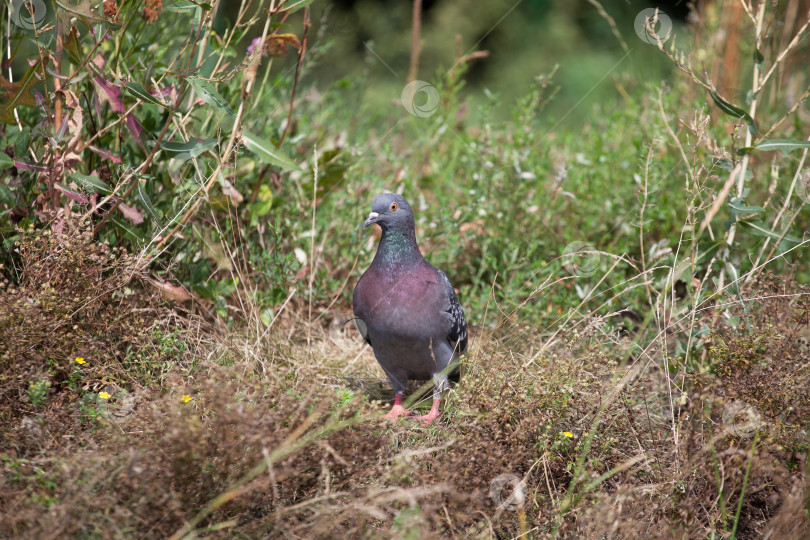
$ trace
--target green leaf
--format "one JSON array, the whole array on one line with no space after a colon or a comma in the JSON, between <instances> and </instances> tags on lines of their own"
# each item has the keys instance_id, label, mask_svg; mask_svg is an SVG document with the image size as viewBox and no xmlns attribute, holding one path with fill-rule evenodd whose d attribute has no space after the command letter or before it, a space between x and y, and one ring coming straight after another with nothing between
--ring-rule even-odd
<instances>
[{"instance_id":1,"label":"green leaf","mask_svg":"<svg viewBox=\"0 0 810 540\"><path fill-rule=\"evenodd\" d=\"M188 77L186 80L205 102L230 115L235 115L234 111L224 99L217 91L215 87L209 82L205 80L193 77Z\"/></svg>"},{"instance_id":2,"label":"green leaf","mask_svg":"<svg viewBox=\"0 0 810 540\"><path fill-rule=\"evenodd\" d=\"M138 198L143 206L147 209L148 213L154 218L157 218L157 214L155 209L150 199L146 193L143 188L143 184L138 180Z\"/></svg>"},{"instance_id":3,"label":"green leaf","mask_svg":"<svg viewBox=\"0 0 810 540\"><path fill-rule=\"evenodd\" d=\"M201 141L193 140L183 143L168 141L161 142L161 148L169 153L177 154L175 158L186 160L197 157L207 151L216 147L219 142L215 137Z\"/></svg>"},{"instance_id":4,"label":"green leaf","mask_svg":"<svg viewBox=\"0 0 810 540\"><path fill-rule=\"evenodd\" d=\"M16 107L21 106L32 107L36 106L36 101L31 91L34 85L39 82L38 74L39 68L39 61L35 62L18 81L12 82L7 81L0 75L0 120L10 124L16 123L13 111Z\"/></svg>"},{"instance_id":5,"label":"green leaf","mask_svg":"<svg viewBox=\"0 0 810 540\"><path fill-rule=\"evenodd\" d=\"M134 239L141 241L145 241L146 239L145 235L140 232L137 228L133 227L125 221L122 220L116 217L111 217L110 222L114 224L118 228L123 231Z\"/></svg>"},{"instance_id":6,"label":"green leaf","mask_svg":"<svg viewBox=\"0 0 810 540\"><path fill-rule=\"evenodd\" d=\"M343 181L346 176L349 166L347 160L343 158L341 149L325 150L318 159L319 170L318 187L319 191L329 191L339 183ZM311 192L314 187L313 183L307 183L307 190Z\"/></svg>"},{"instance_id":7,"label":"green leaf","mask_svg":"<svg viewBox=\"0 0 810 540\"><path fill-rule=\"evenodd\" d=\"M770 229L768 226L761 222L748 220L744 220L739 222L752 230L751 231L753 235L764 237L768 237L778 241L782 235ZM785 234L782 238L783 241L789 242L797 244L802 242L801 239L789 234Z\"/></svg>"},{"instance_id":8,"label":"green leaf","mask_svg":"<svg viewBox=\"0 0 810 540\"><path fill-rule=\"evenodd\" d=\"M93 193L106 194L112 193L112 189L105 183L99 179L97 175L90 175L90 176L79 173L71 173L68 177L76 182L76 184Z\"/></svg>"},{"instance_id":9,"label":"green leaf","mask_svg":"<svg viewBox=\"0 0 810 540\"><path fill-rule=\"evenodd\" d=\"M205 282L191 285L189 288L192 292L199 296L203 298L209 299L214 297L216 293L215 289L210 286L208 281Z\"/></svg>"},{"instance_id":10,"label":"green leaf","mask_svg":"<svg viewBox=\"0 0 810 540\"><path fill-rule=\"evenodd\" d=\"M733 216L746 215L750 215L755 214L764 210L764 208L755 206L750 206L745 204L742 200L742 198L734 197L729 202L730 209Z\"/></svg>"},{"instance_id":11,"label":"green leaf","mask_svg":"<svg viewBox=\"0 0 810 540\"><path fill-rule=\"evenodd\" d=\"M78 36L78 32L69 32L64 38L63 44L65 52L67 51L70 62L80 66L83 62L84 55L82 46ZM78 75L70 80L71 83L75 83L78 79ZM81 74L86 75L88 74L88 70L82 70Z\"/></svg>"},{"instance_id":12,"label":"green leaf","mask_svg":"<svg viewBox=\"0 0 810 540\"><path fill-rule=\"evenodd\" d=\"M272 189L267 184L262 184L259 188L256 200L252 206L250 212L251 218L250 222L252 226L255 226L260 218L268 214L272 208L274 199L274 195Z\"/></svg>"},{"instance_id":13,"label":"green leaf","mask_svg":"<svg viewBox=\"0 0 810 540\"><path fill-rule=\"evenodd\" d=\"M680 261L676 267L672 268L661 293L657 296L656 306L660 306L669 293L670 289L674 283L678 281L686 270L691 268L693 264L691 257L687 257Z\"/></svg>"},{"instance_id":14,"label":"green leaf","mask_svg":"<svg viewBox=\"0 0 810 540\"><path fill-rule=\"evenodd\" d=\"M4 184L0 184L0 201L10 207L16 207L16 199L12 191Z\"/></svg>"},{"instance_id":15,"label":"green leaf","mask_svg":"<svg viewBox=\"0 0 810 540\"><path fill-rule=\"evenodd\" d=\"M136 82L127 82L125 85L126 89L130 91L135 97L141 100L161 107L166 109L170 109L169 106L157 99L148 92L144 86Z\"/></svg>"},{"instance_id":16,"label":"green leaf","mask_svg":"<svg viewBox=\"0 0 810 540\"><path fill-rule=\"evenodd\" d=\"M275 165L284 170L301 170L301 168L291 159L285 155L271 143L248 133L244 133L242 137L244 143L248 150L254 153L261 162L268 163Z\"/></svg>"},{"instance_id":17,"label":"green leaf","mask_svg":"<svg viewBox=\"0 0 810 540\"><path fill-rule=\"evenodd\" d=\"M712 161L712 165L720 168L730 173L734 167L733 163L729 160L725 159L713 158Z\"/></svg>"},{"instance_id":18,"label":"green leaf","mask_svg":"<svg viewBox=\"0 0 810 540\"><path fill-rule=\"evenodd\" d=\"M14 166L14 160L9 156L6 153L0 152L0 171L5 170L13 166Z\"/></svg>"},{"instance_id":19,"label":"green leaf","mask_svg":"<svg viewBox=\"0 0 810 540\"><path fill-rule=\"evenodd\" d=\"M219 281L217 285L218 291L220 295L227 297L234 293L236 289L238 282L238 278L226 278Z\"/></svg>"},{"instance_id":20,"label":"green leaf","mask_svg":"<svg viewBox=\"0 0 810 540\"><path fill-rule=\"evenodd\" d=\"M754 120L746 111L731 104L726 101L715 92L709 91L712 98L720 109L725 113L737 119L743 119L749 124L749 130L752 134L756 133L756 125Z\"/></svg>"},{"instance_id":21,"label":"green leaf","mask_svg":"<svg viewBox=\"0 0 810 540\"><path fill-rule=\"evenodd\" d=\"M56 3L59 7L67 11L81 20L90 28L95 24L108 24L109 22L106 18L96 13L93 3L89 0L73 0L71 3L63 0L57 0Z\"/></svg>"},{"instance_id":22,"label":"green leaf","mask_svg":"<svg viewBox=\"0 0 810 540\"><path fill-rule=\"evenodd\" d=\"M725 268L727 273L729 277L729 284L735 292L739 290L739 284L738 282L739 278L739 274L735 266L729 262L725 262Z\"/></svg>"},{"instance_id":23,"label":"green leaf","mask_svg":"<svg viewBox=\"0 0 810 540\"><path fill-rule=\"evenodd\" d=\"M721 248L724 247L724 242L718 241L712 242L704 242L699 245L699 255L696 260L696 266L699 266L708 263Z\"/></svg>"},{"instance_id":24,"label":"green leaf","mask_svg":"<svg viewBox=\"0 0 810 540\"><path fill-rule=\"evenodd\" d=\"M712 161L712 167L718 167L725 171L730 173L733 171L734 167L733 163L730 160L713 158ZM748 168L745 173L745 179L749 180L753 178L753 172Z\"/></svg>"},{"instance_id":25,"label":"green leaf","mask_svg":"<svg viewBox=\"0 0 810 540\"><path fill-rule=\"evenodd\" d=\"M183 0L163 7L164 10L172 12L186 12L195 10L198 6L194 3L187 0Z\"/></svg>"},{"instance_id":26,"label":"green leaf","mask_svg":"<svg viewBox=\"0 0 810 540\"><path fill-rule=\"evenodd\" d=\"M738 155L745 155L753 150L770 151L780 150L784 155L798 149L810 148L810 141L801 141L785 139L773 139L771 140L765 140L751 147L740 148L737 152Z\"/></svg>"},{"instance_id":27,"label":"green leaf","mask_svg":"<svg viewBox=\"0 0 810 540\"><path fill-rule=\"evenodd\" d=\"M284 9L288 11L288 15L294 13L299 10L307 7L314 2L312 0L300 0L289 7L284 6Z\"/></svg>"},{"instance_id":28,"label":"green leaf","mask_svg":"<svg viewBox=\"0 0 810 540\"><path fill-rule=\"evenodd\" d=\"M710 333L710 329L708 325L704 323L701 327L700 329L696 330L692 334L694 338L702 338L709 335Z\"/></svg>"}]
</instances>

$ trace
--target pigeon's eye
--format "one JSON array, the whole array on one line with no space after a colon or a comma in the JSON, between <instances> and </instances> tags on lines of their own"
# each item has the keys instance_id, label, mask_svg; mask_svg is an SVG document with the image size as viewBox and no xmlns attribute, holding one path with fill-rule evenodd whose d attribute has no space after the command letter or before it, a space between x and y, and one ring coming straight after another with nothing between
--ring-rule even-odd
<instances>
[{"instance_id":1,"label":"pigeon's eye","mask_svg":"<svg viewBox=\"0 0 810 540\"><path fill-rule=\"evenodd\" d=\"M393 202L394 203L391 203L390 207L389 207L391 211L396 211L398 207L397 203Z\"/></svg>"}]
</instances>

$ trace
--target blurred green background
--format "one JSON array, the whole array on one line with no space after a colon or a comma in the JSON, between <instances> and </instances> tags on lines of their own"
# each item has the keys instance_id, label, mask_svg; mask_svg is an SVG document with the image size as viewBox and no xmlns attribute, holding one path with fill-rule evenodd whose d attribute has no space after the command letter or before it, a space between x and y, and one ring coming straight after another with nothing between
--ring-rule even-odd
<instances>
[{"instance_id":1,"label":"blurred green background","mask_svg":"<svg viewBox=\"0 0 810 540\"><path fill-rule=\"evenodd\" d=\"M613 19L626 50L596 7L586 0L557 1L543 0L494 0L483 2L468 0L424 1L422 7L421 50L417 79L432 82L456 65L459 56L486 50L489 56L471 61L464 78L470 113L475 115L479 105L495 100L502 104L490 112L496 119L509 117L509 106L525 94L536 78L557 68L554 80L562 88L543 120L551 125L577 126L586 120L593 103L602 102L607 107L620 107L637 82L661 80L671 72L672 66L655 48L637 37L634 26L641 10L659 7L681 39L687 36L685 24L689 12L685 1L651 3L637 0L603 2L602 6ZM326 92L333 85L349 87L368 109L393 112L408 75L411 46L412 2L360 0L312 4L310 46L302 77ZM218 24L224 29L238 6L220 10ZM299 12L288 20L291 29L300 29L303 14ZM296 58L291 54L281 62L287 71L294 71Z\"/></svg>"}]
</instances>

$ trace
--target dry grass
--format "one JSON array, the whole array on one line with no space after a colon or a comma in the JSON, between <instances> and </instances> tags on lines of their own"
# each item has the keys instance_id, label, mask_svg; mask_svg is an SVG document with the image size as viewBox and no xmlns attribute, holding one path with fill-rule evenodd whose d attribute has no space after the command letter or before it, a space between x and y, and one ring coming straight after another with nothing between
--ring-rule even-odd
<instances>
[{"instance_id":1,"label":"dry grass","mask_svg":"<svg viewBox=\"0 0 810 540\"><path fill-rule=\"evenodd\" d=\"M75 230L69 235L27 233L20 245L20 285L7 285L0 306L2 333L2 493L0 527L5 537L167 537L171 536L324 538L419 537L500 538L529 537L688 538L735 534L737 538L803 538L808 534L807 489L808 347L804 335L807 291L767 277L754 284L759 298L729 312L747 322L730 326L708 311L701 321L711 325L701 369L661 368L670 354L666 335L639 353L628 334L612 334L607 319L589 315L563 326L556 345L520 319L520 310L476 331L461 383L448 396L441 419L428 429L408 420L393 424L380 420L386 388L370 352L342 323L307 325L304 308L291 304L266 336L219 332L142 290L133 258L92 243L88 235ZM502 490L494 480L504 474L515 475ZM524 504L509 498L518 480ZM750 411L757 417L754 425L738 414Z\"/></svg>"}]
</instances>

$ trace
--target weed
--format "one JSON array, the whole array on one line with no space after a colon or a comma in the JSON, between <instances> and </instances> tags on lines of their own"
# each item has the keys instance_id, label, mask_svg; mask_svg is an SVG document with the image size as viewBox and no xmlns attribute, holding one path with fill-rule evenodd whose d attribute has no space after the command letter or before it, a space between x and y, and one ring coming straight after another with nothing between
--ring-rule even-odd
<instances>
[{"instance_id":1,"label":"weed","mask_svg":"<svg viewBox=\"0 0 810 540\"><path fill-rule=\"evenodd\" d=\"M309 2L277 3L253 17L244 3L224 32L215 13L223 3L151 5L147 24L137 1L105 3L109 27L89 13L58 14L69 39L39 45L42 55L62 54L60 67L34 65L31 77L46 83L42 108L18 104L0 165L0 228L5 248L0 276L0 492L0 529L5 537L129 537L136 531L157 537L420 537L802 538L807 536L808 381L807 200L802 185L806 160L806 72L786 69L808 29L775 3L739 3L741 19L723 19L723 2L706 5L688 43L698 61L715 58L718 39L754 29L747 42L752 95L736 100L725 73L717 87L670 41L642 40L680 69L667 83L611 78L623 99L620 107L596 104L579 131L557 129L566 65L539 77L502 124L500 96L487 92L477 107L465 85L480 50L461 56L425 87L429 100L379 108L358 79L321 89L305 76L324 52L311 45ZM442 416L427 429L407 418L393 424L381 420L388 388L369 348L341 324L349 320L352 285L373 254L375 239L359 230L371 197L382 190L402 190L417 211L417 233L427 257L451 276L470 320L471 342L460 383L445 396ZM276 74L282 60L265 54L298 51L290 74ZM195 40L165 29L178 21L193 22ZM413 409L421 408L419 382L412 383ZM111 33L74 31L79 21ZM250 31L263 33L246 57Z\"/></svg>"},{"instance_id":2,"label":"weed","mask_svg":"<svg viewBox=\"0 0 810 540\"><path fill-rule=\"evenodd\" d=\"M42 407L45 403L48 394L50 390L51 385L50 381L44 380L34 381L30 382L27 391L26 391L30 402L35 407Z\"/></svg>"}]
</instances>

